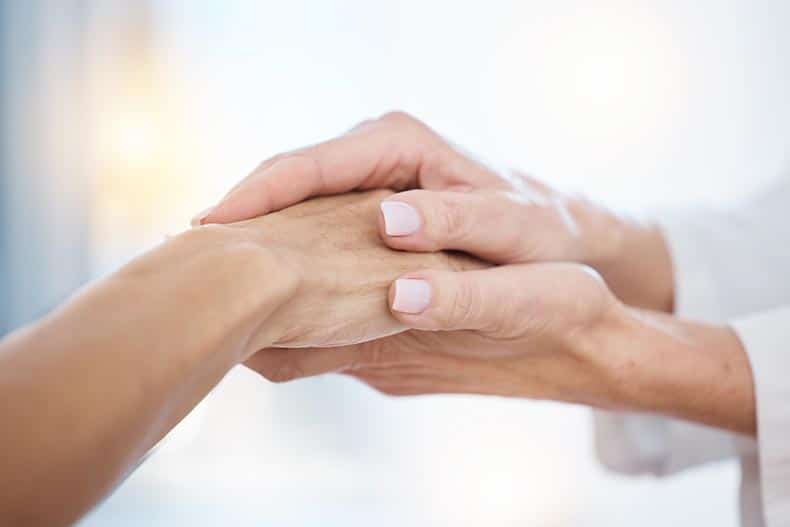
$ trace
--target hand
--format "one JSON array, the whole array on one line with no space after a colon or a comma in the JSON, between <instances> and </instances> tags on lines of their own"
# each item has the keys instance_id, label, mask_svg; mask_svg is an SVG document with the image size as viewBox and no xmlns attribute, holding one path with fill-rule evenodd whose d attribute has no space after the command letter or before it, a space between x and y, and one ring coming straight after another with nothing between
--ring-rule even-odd
<instances>
[{"instance_id":1,"label":"hand","mask_svg":"<svg viewBox=\"0 0 790 527\"><path fill-rule=\"evenodd\" d=\"M444 253L419 254L393 251L385 246L378 236L376 224L380 201L391 193L386 190L315 199L263 217L227 226L206 226L199 229L232 229L236 237L244 236L257 246L263 247L278 264L279 274L295 282L294 293L267 319L250 343L250 352L273 345L284 347L331 346L357 343L405 331L406 327L390 314L385 301L389 284L398 276L406 272L426 268L450 270L482 268L483 264L469 257Z\"/></svg>"},{"instance_id":2,"label":"hand","mask_svg":"<svg viewBox=\"0 0 790 527\"><path fill-rule=\"evenodd\" d=\"M613 298L592 270L576 264L551 263L518 265L459 273L430 271L406 275L429 282L431 296L425 295L422 289L395 283L389 292L394 315L405 324L419 329L363 344L329 349L265 350L252 356L245 364L271 380L281 382L331 371L354 377L387 395L403 396L428 394L480 394L571 402L604 409L654 413L685 419L754 436L757 428L754 386L748 359L738 337L730 328L682 321L669 316L626 307ZM421 293L415 298L397 298L411 288ZM424 309L418 304L430 297Z\"/></svg>"},{"instance_id":3,"label":"hand","mask_svg":"<svg viewBox=\"0 0 790 527\"><path fill-rule=\"evenodd\" d=\"M273 380L285 380L330 371L339 371L356 377L385 392L396 394L441 393L483 393L576 402L605 408L658 412L753 434L754 408L750 368L737 338L726 328L695 325L626 307L610 291L592 268L572 263L516 263L487 269L466 271L424 270L404 274L390 287L389 298L393 316L413 331L367 344L322 351L285 352L274 349L255 354L246 364ZM463 216L464 236L447 237L444 233L460 231L436 229L433 225L446 226L425 207L412 242L417 249L424 242L441 241L427 248L451 247L496 261L507 261L520 252L523 241L517 238L502 244L501 235L513 232L519 218L504 214L490 229L485 208L467 207ZM379 225L385 239L391 231L385 205L395 198L387 198Z\"/></svg>"},{"instance_id":4,"label":"hand","mask_svg":"<svg viewBox=\"0 0 790 527\"><path fill-rule=\"evenodd\" d=\"M200 214L193 220L193 224L226 223L255 217L280 210L314 196L345 193L354 190L423 188L432 190L486 188L512 189L513 185L500 175L456 150L438 135L422 123L403 113L395 112L374 120L365 121L343 135L323 143L278 155L265 161L244 180L232 189L218 205Z\"/></svg>"},{"instance_id":5,"label":"hand","mask_svg":"<svg viewBox=\"0 0 790 527\"><path fill-rule=\"evenodd\" d=\"M0 408L0 525L71 525L130 473L141 457L196 405L230 369L263 347L354 343L402 331L406 327L391 315L385 304L388 284L400 274L422 268L459 269L481 266L471 260L449 255L396 253L381 243L375 227L378 204L387 192L314 200L270 216L239 224L202 227L177 235L81 292L43 320L0 340L0 399L13 402Z\"/></svg>"},{"instance_id":6,"label":"hand","mask_svg":"<svg viewBox=\"0 0 790 527\"><path fill-rule=\"evenodd\" d=\"M246 364L271 380L281 381L328 372L339 372L353 376L388 394L409 395L436 393L475 393L583 402L614 400L608 393L614 389L607 376L611 373L606 349L599 349L596 345L602 337L622 324L624 308L611 294L593 270L577 264L553 263L512 265L493 269L462 272L426 271L408 274L391 287L389 296L394 316L404 324L416 330L361 345L319 350L266 350L253 356Z\"/></svg>"},{"instance_id":7,"label":"hand","mask_svg":"<svg viewBox=\"0 0 790 527\"><path fill-rule=\"evenodd\" d=\"M392 113L375 120L363 122L348 133L330 141L276 156L264 162L212 209L196 217L195 223L226 223L270 213L316 195L336 194L358 189L387 188L395 190L419 189L392 196L382 210L389 217L388 231L382 228L383 241L393 248L415 251L453 250L472 242L480 256L498 263L519 263L535 261L578 261L596 269L619 298L630 305L666 311L672 310L674 292L671 260L659 228L633 221L578 197L565 195L521 173L496 171L454 147L425 125L404 113Z\"/></svg>"}]
</instances>

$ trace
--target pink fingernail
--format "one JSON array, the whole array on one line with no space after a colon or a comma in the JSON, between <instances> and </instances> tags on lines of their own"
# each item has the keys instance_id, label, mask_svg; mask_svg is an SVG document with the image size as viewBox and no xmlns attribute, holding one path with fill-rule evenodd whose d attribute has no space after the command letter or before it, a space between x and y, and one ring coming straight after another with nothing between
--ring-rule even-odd
<instances>
[{"instance_id":1,"label":"pink fingernail","mask_svg":"<svg viewBox=\"0 0 790 527\"><path fill-rule=\"evenodd\" d=\"M390 236L401 236L413 234L418 231L421 225L421 220L417 211L411 206L405 203L397 201L384 201L379 204L384 218L386 234Z\"/></svg>"},{"instance_id":2,"label":"pink fingernail","mask_svg":"<svg viewBox=\"0 0 790 527\"><path fill-rule=\"evenodd\" d=\"M432 294L430 285L426 280L416 279L399 279L395 281L395 289L392 309L403 313L418 314L424 311L430 304Z\"/></svg>"},{"instance_id":3,"label":"pink fingernail","mask_svg":"<svg viewBox=\"0 0 790 527\"><path fill-rule=\"evenodd\" d=\"M196 215L191 221L191 226L194 227L200 226L205 218L216 208L213 206L208 208L207 208Z\"/></svg>"}]
</instances>

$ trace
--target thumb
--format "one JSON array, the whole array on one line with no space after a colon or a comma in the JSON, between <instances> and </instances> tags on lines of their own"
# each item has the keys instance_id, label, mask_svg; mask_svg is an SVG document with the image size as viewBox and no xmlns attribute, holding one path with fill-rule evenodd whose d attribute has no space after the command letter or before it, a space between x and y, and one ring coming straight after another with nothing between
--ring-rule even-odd
<instances>
[{"instance_id":1,"label":"thumb","mask_svg":"<svg viewBox=\"0 0 790 527\"><path fill-rule=\"evenodd\" d=\"M532 263L508 265L486 269L457 272L447 271L425 271L404 275L392 284L389 291L389 301L393 316L411 328L427 330L474 330L499 338L519 338L535 332L539 333L571 330L598 320L618 303L595 270L583 265L562 262L558 263Z\"/></svg>"},{"instance_id":2,"label":"thumb","mask_svg":"<svg viewBox=\"0 0 790 527\"><path fill-rule=\"evenodd\" d=\"M442 250L460 250L496 263L508 263L527 260L530 252L527 234L531 207L522 197L501 190L468 192L448 191L431 191L418 189L404 192L387 197L380 205L379 228L382 240L391 248L408 251L431 252ZM535 216L532 220L533 225L539 217Z\"/></svg>"},{"instance_id":3,"label":"thumb","mask_svg":"<svg viewBox=\"0 0 790 527\"><path fill-rule=\"evenodd\" d=\"M524 313L523 304L529 299L523 286L524 264L481 270L459 272L431 270L408 274L393 282L389 292L389 299L393 316L413 328L425 330L474 330L493 333L516 331L519 324L515 319L523 319Z\"/></svg>"}]
</instances>

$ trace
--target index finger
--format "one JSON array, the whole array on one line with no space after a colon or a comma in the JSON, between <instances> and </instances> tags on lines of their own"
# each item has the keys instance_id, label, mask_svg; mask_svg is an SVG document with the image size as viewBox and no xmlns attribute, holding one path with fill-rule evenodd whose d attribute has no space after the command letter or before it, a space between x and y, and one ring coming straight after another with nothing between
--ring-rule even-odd
<instances>
[{"instance_id":1,"label":"index finger","mask_svg":"<svg viewBox=\"0 0 790 527\"><path fill-rule=\"evenodd\" d=\"M227 223L251 218L279 210L314 196L342 193L357 189L388 188L402 190L418 186L424 150L434 143L427 126L423 131L416 121L412 124L403 119L385 118L363 123L346 134L322 143L277 156L266 161L230 191L218 205L194 222L201 224L208 223Z\"/></svg>"}]
</instances>

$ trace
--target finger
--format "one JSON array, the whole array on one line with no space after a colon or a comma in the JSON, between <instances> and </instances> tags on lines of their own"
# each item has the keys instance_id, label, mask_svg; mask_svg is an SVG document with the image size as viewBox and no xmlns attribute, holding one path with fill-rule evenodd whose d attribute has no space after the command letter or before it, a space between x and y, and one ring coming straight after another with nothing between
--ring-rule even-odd
<instances>
[{"instance_id":1,"label":"finger","mask_svg":"<svg viewBox=\"0 0 790 527\"><path fill-rule=\"evenodd\" d=\"M245 361L245 365L273 382L285 382L332 372L348 371L366 367L386 367L404 364L409 355L387 339L382 339L356 345L327 348L298 348L294 349L278 348L271 348L260 351Z\"/></svg>"},{"instance_id":2,"label":"finger","mask_svg":"<svg viewBox=\"0 0 790 527\"><path fill-rule=\"evenodd\" d=\"M403 112L392 112L375 120L363 123L348 133L337 138L289 153L276 156L265 162L239 184L216 206L197 216L192 225L208 223L225 223L247 219L279 210L314 196L342 193L357 189L389 188L395 190L419 187L429 189L464 189L496 187L505 188L509 183L495 171L455 149L426 125Z\"/></svg>"},{"instance_id":3,"label":"finger","mask_svg":"<svg viewBox=\"0 0 790 527\"><path fill-rule=\"evenodd\" d=\"M348 364L352 364L356 355L355 350L347 348L299 348L295 349L271 348L259 351L243 363L249 368L257 372L270 381L280 383L345 369Z\"/></svg>"},{"instance_id":4,"label":"finger","mask_svg":"<svg viewBox=\"0 0 790 527\"><path fill-rule=\"evenodd\" d=\"M571 264L544 264L538 263L503 266L489 269L459 272L445 271L425 271L407 274L392 283L389 292L389 301L393 316L411 328L427 330L473 330L503 338L523 336L533 328L542 327L568 299L562 298L556 306L556 291L569 288L570 280L578 274L578 266Z\"/></svg>"},{"instance_id":5,"label":"finger","mask_svg":"<svg viewBox=\"0 0 790 527\"><path fill-rule=\"evenodd\" d=\"M265 162L237 186L215 207L197 219L198 223L224 223L246 219L279 210L313 196L341 193L357 189L384 188L402 189L417 186L424 151L438 143L438 137L424 125L407 116L392 114L372 122L364 123L350 132L334 139L290 153L277 156Z\"/></svg>"},{"instance_id":6,"label":"finger","mask_svg":"<svg viewBox=\"0 0 790 527\"><path fill-rule=\"evenodd\" d=\"M484 191L466 192L412 190L386 197L380 204L379 227L382 240L390 247L401 250L428 252L450 249L463 251L495 263L508 263L524 261L529 258L530 250L524 235L528 230L526 216L531 213L535 216L542 213L540 208L531 209L529 203L514 193ZM541 218L534 217L535 222Z\"/></svg>"},{"instance_id":7,"label":"finger","mask_svg":"<svg viewBox=\"0 0 790 527\"><path fill-rule=\"evenodd\" d=\"M411 328L429 330L471 330L502 339L514 339L528 336L549 335L558 336L598 318L615 304L612 295L597 272L581 264L559 262L515 264L486 269L457 272L433 270L409 273L394 281L389 290L389 304L394 317Z\"/></svg>"}]
</instances>

